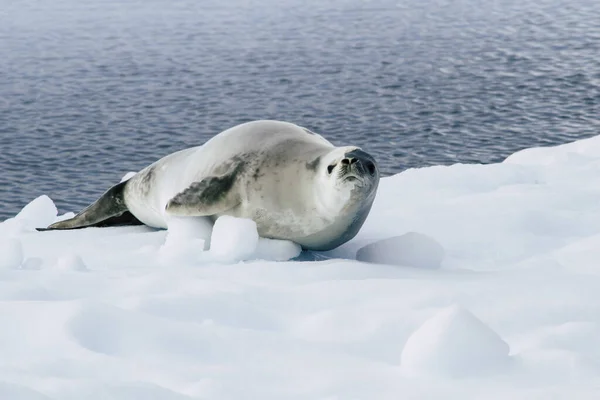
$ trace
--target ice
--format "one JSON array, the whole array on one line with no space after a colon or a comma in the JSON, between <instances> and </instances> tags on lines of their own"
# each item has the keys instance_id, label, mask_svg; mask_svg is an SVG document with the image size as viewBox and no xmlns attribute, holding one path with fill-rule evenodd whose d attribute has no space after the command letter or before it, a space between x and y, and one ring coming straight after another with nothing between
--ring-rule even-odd
<instances>
[{"instance_id":1,"label":"ice","mask_svg":"<svg viewBox=\"0 0 600 400\"><path fill-rule=\"evenodd\" d=\"M87 267L80 256L76 254L68 254L59 258L56 263L56 269L64 271L86 271Z\"/></svg>"},{"instance_id":2,"label":"ice","mask_svg":"<svg viewBox=\"0 0 600 400\"><path fill-rule=\"evenodd\" d=\"M138 173L136 172L131 171L127 173L121 178L120 182L122 182L126 181L130 179Z\"/></svg>"},{"instance_id":3,"label":"ice","mask_svg":"<svg viewBox=\"0 0 600 400\"><path fill-rule=\"evenodd\" d=\"M459 306L454 305L436 313L412 334L407 341L401 355L401 362L404 372L417 375L430 373L451 376L459 376L467 374L478 374L497 369L506 365L508 360L509 346L500 336L467 310Z\"/></svg>"},{"instance_id":4,"label":"ice","mask_svg":"<svg viewBox=\"0 0 600 400\"><path fill-rule=\"evenodd\" d=\"M57 216L58 211L52 200L47 195L42 195L32 201L21 210L15 219L25 221L28 226L36 224L40 224L44 226L53 223Z\"/></svg>"},{"instance_id":5,"label":"ice","mask_svg":"<svg viewBox=\"0 0 600 400\"><path fill-rule=\"evenodd\" d=\"M600 377L600 136L561 146L522 150L500 163L488 165L464 164L413 169L383 179L370 215L355 239L329 252L303 252L292 242L259 238L253 221L222 216L213 228L205 218L175 218L166 231L140 226L38 232L34 229L61 219L48 196L35 197L18 215L0 224L0 398L12 399L236 399L463 399L598 398Z\"/></svg>"},{"instance_id":6,"label":"ice","mask_svg":"<svg viewBox=\"0 0 600 400\"><path fill-rule=\"evenodd\" d=\"M215 221L211 237L210 252L213 258L221 262L235 262L248 259L254 254L257 248L259 240L256 223L249 219L226 216L221 216Z\"/></svg>"},{"instance_id":7,"label":"ice","mask_svg":"<svg viewBox=\"0 0 600 400\"><path fill-rule=\"evenodd\" d=\"M168 222L168 229L164 245L160 247L160 252L159 256L162 262L167 264L171 263L188 264L193 264L201 260L203 252L209 248L212 231L212 223L207 219L202 217L198 218L194 217L187 218L179 217L171 217Z\"/></svg>"},{"instance_id":8,"label":"ice","mask_svg":"<svg viewBox=\"0 0 600 400\"><path fill-rule=\"evenodd\" d=\"M14 269L18 268L22 265L24 257L23 254L23 250L21 242L19 239L11 238L0 238L0 269Z\"/></svg>"},{"instance_id":9,"label":"ice","mask_svg":"<svg viewBox=\"0 0 600 400\"><path fill-rule=\"evenodd\" d=\"M56 221L58 211L52 200L47 195L41 195L29 203L14 217L0 224L0 234L5 236L18 234L23 232L35 230L36 227L45 227Z\"/></svg>"},{"instance_id":10,"label":"ice","mask_svg":"<svg viewBox=\"0 0 600 400\"><path fill-rule=\"evenodd\" d=\"M203 250L207 250L210 245L210 239L212 232L212 222L202 217L198 218L194 217L173 217L168 220L168 228L165 246L176 246L180 243L192 239L202 240L203 245L198 249Z\"/></svg>"},{"instance_id":11,"label":"ice","mask_svg":"<svg viewBox=\"0 0 600 400\"><path fill-rule=\"evenodd\" d=\"M286 261L296 257L301 254L301 246L293 242L286 240L280 240L264 238L259 238L253 258L261 260L278 261Z\"/></svg>"},{"instance_id":12,"label":"ice","mask_svg":"<svg viewBox=\"0 0 600 400\"><path fill-rule=\"evenodd\" d=\"M24 270L38 270L42 268L44 261L42 258L36 257L32 257L28 258L22 263L21 268Z\"/></svg>"},{"instance_id":13,"label":"ice","mask_svg":"<svg viewBox=\"0 0 600 400\"><path fill-rule=\"evenodd\" d=\"M439 268L444 257L444 249L436 240L426 235L415 232L409 232L403 235L385 239L374 242L359 249L356 255L356 260L366 262L434 269Z\"/></svg>"}]
</instances>

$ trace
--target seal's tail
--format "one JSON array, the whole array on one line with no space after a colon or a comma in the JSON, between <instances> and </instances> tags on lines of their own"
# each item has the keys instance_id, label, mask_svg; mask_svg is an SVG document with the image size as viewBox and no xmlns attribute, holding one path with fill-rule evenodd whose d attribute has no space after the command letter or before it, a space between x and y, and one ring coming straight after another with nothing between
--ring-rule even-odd
<instances>
[{"instance_id":1,"label":"seal's tail","mask_svg":"<svg viewBox=\"0 0 600 400\"><path fill-rule=\"evenodd\" d=\"M72 218L54 223L46 228L37 228L38 231L78 229L89 227L101 227L127 225L138 225L143 224L134 216L129 211L124 200L124 189L127 181L118 184L112 187L103 194L99 199Z\"/></svg>"}]
</instances>

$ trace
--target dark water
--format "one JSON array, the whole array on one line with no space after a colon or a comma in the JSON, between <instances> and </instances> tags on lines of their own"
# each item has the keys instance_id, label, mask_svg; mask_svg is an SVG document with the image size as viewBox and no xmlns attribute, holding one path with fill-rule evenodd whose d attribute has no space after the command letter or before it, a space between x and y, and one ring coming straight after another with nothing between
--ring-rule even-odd
<instances>
[{"instance_id":1,"label":"dark water","mask_svg":"<svg viewBox=\"0 0 600 400\"><path fill-rule=\"evenodd\" d=\"M81 209L130 170L136 170L172 151L201 143L221 130L252 119L275 118L294 122L321 133L336 144L356 144L375 154L387 175L412 167L461 162L494 163L520 148L561 143L600 133L600 0L517 0L494 1L404 0L285 0L281 1L205 0L57 0L0 0L0 219L14 214L37 195L47 194L55 200L61 212Z\"/></svg>"}]
</instances>

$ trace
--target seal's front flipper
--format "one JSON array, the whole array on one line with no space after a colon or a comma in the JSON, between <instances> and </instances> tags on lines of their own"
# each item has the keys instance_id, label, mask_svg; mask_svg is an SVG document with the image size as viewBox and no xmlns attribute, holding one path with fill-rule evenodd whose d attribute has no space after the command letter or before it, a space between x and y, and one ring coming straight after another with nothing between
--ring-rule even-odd
<instances>
[{"instance_id":1,"label":"seal's front flipper","mask_svg":"<svg viewBox=\"0 0 600 400\"><path fill-rule=\"evenodd\" d=\"M228 210L238 205L240 201L239 193L235 189L234 185L239 171L239 166L231 172L225 175L216 177L207 177L198 182L194 182L187 188L172 198L168 203L166 207L167 213L174 216L205 216L214 215Z\"/></svg>"},{"instance_id":2,"label":"seal's front flipper","mask_svg":"<svg viewBox=\"0 0 600 400\"><path fill-rule=\"evenodd\" d=\"M127 181L118 184L109 189L95 202L82 211L73 218L57 222L46 228L37 229L41 231L52 230L58 230L77 229L89 227L101 227L125 225L138 225L142 223L129 212L125 203L123 191Z\"/></svg>"}]
</instances>

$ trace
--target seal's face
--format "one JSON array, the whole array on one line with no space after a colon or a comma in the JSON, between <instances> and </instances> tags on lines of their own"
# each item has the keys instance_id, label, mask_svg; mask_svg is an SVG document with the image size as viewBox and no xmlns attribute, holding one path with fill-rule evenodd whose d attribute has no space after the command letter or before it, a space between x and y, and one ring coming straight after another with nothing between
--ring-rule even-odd
<instances>
[{"instance_id":1,"label":"seal's face","mask_svg":"<svg viewBox=\"0 0 600 400\"><path fill-rule=\"evenodd\" d=\"M323 205L333 213L342 213L346 210L362 208L373 201L380 177L379 169L376 161L371 155L357 147L351 146L336 149L323 158L319 170L321 184L318 186L321 193L320 197Z\"/></svg>"},{"instance_id":2,"label":"seal's face","mask_svg":"<svg viewBox=\"0 0 600 400\"><path fill-rule=\"evenodd\" d=\"M368 191L376 184L379 178L379 173L376 161L371 155L360 149L356 149L344 153L342 158L334 161L327 166L327 172L332 178L336 180L336 186L341 187L346 187L357 188Z\"/></svg>"}]
</instances>

